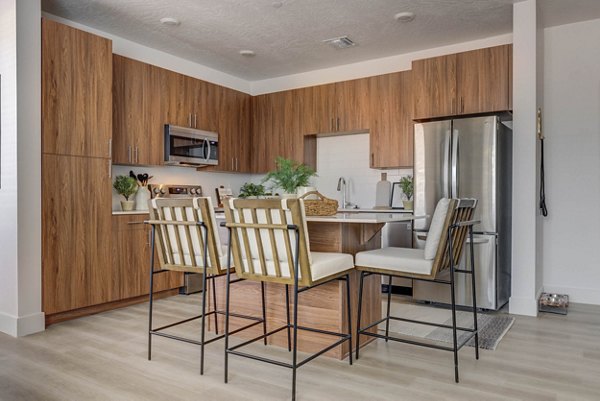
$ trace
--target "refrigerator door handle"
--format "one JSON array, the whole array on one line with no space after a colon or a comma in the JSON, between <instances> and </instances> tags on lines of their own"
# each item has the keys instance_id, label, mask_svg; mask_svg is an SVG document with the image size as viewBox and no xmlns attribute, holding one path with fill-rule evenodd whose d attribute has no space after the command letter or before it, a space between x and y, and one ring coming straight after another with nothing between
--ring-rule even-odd
<instances>
[{"instance_id":1,"label":"refrigerator door handle","mask_svg":"<svg viewBox=\"0 0 600 401\"><path fill-rule=\"evenodd\" d=\"M450 154L451 132L449 129L446 133L446 137L444 143L444 151L443 170L442 175L443 181L442 185L443 187L443 192L442 196L449 199L451 190L450 185L450 167L451 159Z\"/></svg>"},{"instance_id":2,"label":"refrigerator door handle","mask_svg":"<svg viewBox=\"0 0 600 401\"><path fill-rule=\"evenodd\" d=\"M452 147L451 166L451 198L459 198L458 168L459 140L459 134L458 130L454 130L453 135Z\"/></svg>"}]
</instances>

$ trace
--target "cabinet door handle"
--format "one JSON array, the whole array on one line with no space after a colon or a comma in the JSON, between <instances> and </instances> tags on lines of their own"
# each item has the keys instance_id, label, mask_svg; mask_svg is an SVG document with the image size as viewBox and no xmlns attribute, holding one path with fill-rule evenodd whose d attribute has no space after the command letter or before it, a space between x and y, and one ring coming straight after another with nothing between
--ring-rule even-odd
<instances>
[{"instance_id":1,"label":"cabinet door handle","mask_svg":"<svg viewBox=\"0 0 600 401\"><path fill-rule=\"evenodd\" d=\"M108 143L108 158L112 158L112 138L109 138Z\"/></svg>"},{"instance_id":2,"label":"cabinet door handle","mask_svg":"<svg viewBox=\"0 0 600 401\"><path fill-rule=\"evenodd\" d=\"M194 128L197 128L197 114L194 114Z\"/></svg>"},{"instance_id":3,"label":"cabinet door handle","mask_svg":"<svg viewBox=\"0 0 600 401\"><path fill-rule=\"evenodd\" d=\"M340 129L340 119L341 118L337 117L336 124L336 131L339 131Z\"/></svg>"},{"instance_id":4,"label":"cabinet door handle","mask_svg":"<svg viewBox=\"0 0 600 401\"><path fill-rule=\"evenodd\" d=\"M132 146L130 145L128 145L128 163L132 163Z\"/></svg>"},{"instance_id":5,"label":"cabinet door handle","mask_svg":"<svg viewBox=\"0 0 600 401\"><path fill-rule=\"evenodd\" d=\"M238 159L236 156L235 161L235 170L238 171L239 171Z\"/></svg>"},{"instance_id":6,"label":"cabinet door handle","mask_svg":"<svg viewBox=\"0 0 600 401\"><path fill-rule=\"evenodd\" d=\"M135 150L135 163L139 163L139 149L136 145Z\"/></svg>"},{"instance_id":7,"label":"cabinet door handle","mask_svg":"<svg viewBox=\"0 0 600 401\"><path fill-rule=\"evenodd\" d=\"M464 113L464 97L461 96L461 113Z\"/></svg>"},{"instance_id":8,"label":"cabinet door handle","mask_svg":"<svg viewBox=\"0 0 600 401\"><path fill-rule=\"evenodd\" d=\"M108 161L108 178L111 179L112 179L112 161L110 158Z\"/></svg>"},{"instance_id":9,"label":"cabinet door handle","mask_svg":"<svg viewBox=\"0 0 600 401\"><path fill-rule=\"evenodd\" d=\"M233 171L235 166L234 162L234 158L232 156L231 161L231 170Z\"/></svg>"},{"instance_id":10,"label":"cabinet door handle","mask_svg":"<svg viewBox=\"0 0 600 401\"><path fill-rule=\"evenodd\" d=\"M373 167L375 163L374 162L374 153L371 153L371 167Z\"/></svg>"}]
</instances>

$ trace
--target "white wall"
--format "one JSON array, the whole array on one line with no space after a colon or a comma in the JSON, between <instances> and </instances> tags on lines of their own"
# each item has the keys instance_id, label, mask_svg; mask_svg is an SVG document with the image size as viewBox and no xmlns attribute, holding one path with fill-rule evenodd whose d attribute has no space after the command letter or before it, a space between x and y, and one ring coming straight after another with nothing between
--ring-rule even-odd
<instances>
[{"instance_id":1,"label":"white wall","mask_svg":"<svg viewBox=\"0 0 600 401\"><path fill-rule=\"evenodd\" d=\"M539 244L537 237L537 228L536 154L537 70L538 66L537 53L538 40L537 33L537 0L528 0L514 4L513 25L513 109L513 176L512 261L512 291L509 307L510 313L537 316L537 296L540 289L537 285L539 267L536 248Z\"/></svg>"},{"instance_id":2,"label":"white wall","mask_svg":"<svg viewBox=\"0 0 600 401\"><path fill-rule=\"evenodd\" d=\"M554 27L545 30L544 119L547 198L549 213L543 228L544 290L569 294L573 302L600 304L600 271L598 253L600 242L600 48L600 20L584 22Z\"/></svg>"},{"instance_id":3,"label":"white wall","mask_svg":"<svg viewBox=\"0 0 600 401\"><path fill-rule=\"evenodd\" d=\"M154 178L149 182L153 184L167 184L174 185L178 184L193 185L198 185L202 186L204 196L212 196L214 204L216 204L216 194L215 189L222 185L233 190L234 195L237 195L241 186L247 182L259 183L264 175L239 174L206 172L198 171L194 168L178 167L173 166L161 167L141 167L114 165L112 170L113 180L118 175L129 175L130 170L136 174L147 173ZM117 211L121 210L120 201L125 199L118 195L113 188L113 210Z\"/></svg>"},{"instance_id":4,"label":"white wall","mask_svg":"<svg viewBox=\"0 0 600 401\"><path fill-rule=\"evenodd\" d=\"M380 180L381 172L388 172L387 181L395 182L405 175L412 175L412 169L373 170L369 166L369 133L322 137L317 139L317 170L318 176L312 180L317 189L325 196L339 201L340 207L342 203L342 193L337 191L337 185L339 177L344 177L347 184L347 201L355 204L362 208L372 208L375 204L375 197L376 183Z\"/></svg>"},{"instance_id":5,"label":"white wall","mask_svg":"<svg viewBox=\"0 0 600 401\"><path fill-rule=\"evenodd\" d=\"M44 316L41 310L41 200L40 196L41 182L41 43L40 26L41 6L38 0L0 0L0 73L2 77L1 119L0 220L0 300L0 331L16 336L26 335L44 329Z\"/></svg>"},{"instance_id":6,"label":"white wall","mask_svg":"<svg viewBox=\"0 0 600 401\"><path fill-rule=\"evenodd\" d=\"M0 251L0 331L16 336L16 318L18 314L17 289L17 194L17 134L16 51L16 0L0 0L0 49L1 105L0 186Z\"/></svg>"}]
</instances>

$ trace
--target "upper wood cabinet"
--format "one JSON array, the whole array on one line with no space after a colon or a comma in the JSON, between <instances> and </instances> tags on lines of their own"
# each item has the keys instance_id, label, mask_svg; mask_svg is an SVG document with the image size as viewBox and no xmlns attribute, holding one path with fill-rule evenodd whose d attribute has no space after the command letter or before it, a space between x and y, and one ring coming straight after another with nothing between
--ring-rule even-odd
<instances>
[{"instance_id":1,"label":"upper wood cabinet","mask_svg":"<svg viewBox=\"0 0 600 401\"><path fill-rule=\"evenodd\" d=\"M415 119L433 118L437 117L454 115L455 111L456 91L456 55L445 56L415 61L412 63L413 81L413 91L414 110L413 115Z\"/></svg>"},{"instance_id":2,"label":"upper wood cabinet","mask_svg":"<svg viewBox=\"0 0 600 401\"><path fill-rule=\"evenodd\" d=\"M113 78L113 95L115 100L113 104L113 161L117 164L150 165L161 165L163 160L163 125L161 111L161 75L159 69L141 62L120 56L115 55L113 61L114 71Z\"/></svg>"},{"instance_id":3,"label":"upper wood cabinet","mask_svg":"<svg viewBox=\"0 0 600 401\"><path fill-rule=\"evenodd\" d=\"M370 109L371 105L370 82L370 78L364 78L349 81L339 82L335 84L335 91L336 103L334 127L333 132L345 132L365 130L370 129Z\"/></svg>"},{"instance_id":4,"label":"upper wood cabinet","mask_svg":"<svg viewBox=\"0 0 600 401\"><path fill-rule=\"evenodd\" d=\"M512 105L510 85L512 85L511 64L512 44L494 47L427 59L414 61L412 65L414 86L414 119L417 120L511 110Z\"/></svg>"},{"instance_id":5,"label":"upper wood cabinet","mask_svg":"<svg viewBox=\"0 0 600 401\"><path fill-rule=\"evenodd\" d=\"M219 165L214 168L215 170L233 172L249 172L251 169L250 157L251 147L250 141L251 137L250 126L250 95L227 88L222 87L220 90L220 99L216 113L218 117L218 124L217 131L219 134Z\"/></svg>"},{"instance_id":6,"label":"upper wood cabinet","mask_svg":"<svg viewBox=\"0 0 600 401\"><path fill-rule=\"evenodd\" d=\"M111 163L109 159L99 158L44 154L42 158L42 260L43 310L47 315L113 301L119 298L117 271L111 260L110 250L111 232L112 183L110 175Z\"/></svg>"},{"instance_id":7,"label":"upper wood cabinet","mask_svg":"<svg viewBox=\"0 0 600 401\"><path fill-rule=\"evenodd\" d=\"M412 71L404 71L398 73L388 74L370 78L370 139L370 168L391 168L412 167L413 163L412 79Z\"/></svg>"},{"instance_id":8,"label":"upper wood cabinet","mask_svg":"<svg viewBox=\"0 0 600 401\"><path fill-rule=\"evenodd\" d=\"M335 84L329 84L327 85L322 85L297 89L293 91L298 100L301 114L300 123L300 129L303 134L312 134L332 132L335 126L334 122L335 98Z\"/></svg>"},{"instance_id":9,"label":"upper wood cabinet","mask_svg":"<svg viewBox=\"0 0 600 401\"><path fill-rule=\"evenodd\" d=\"M457 85L457 97L458 101L457 108L458 114L470 114L509 110L509 87L511 86L509 70L510 59L509 55L512 51L512 45L501 46L482 49L457 54L457 73L456 77Z\"/></svg>"},{"instance_id":10,"label":"upper wood cabinet","mask_svg":"<svg viewBox=\"0 0 600 401\"><path fill-rule=\"evenodd\" d=\"M112 41L47 19L42 20L42 153L109 158L111 154L112 116Z\"/></svg>"}]
</instances>

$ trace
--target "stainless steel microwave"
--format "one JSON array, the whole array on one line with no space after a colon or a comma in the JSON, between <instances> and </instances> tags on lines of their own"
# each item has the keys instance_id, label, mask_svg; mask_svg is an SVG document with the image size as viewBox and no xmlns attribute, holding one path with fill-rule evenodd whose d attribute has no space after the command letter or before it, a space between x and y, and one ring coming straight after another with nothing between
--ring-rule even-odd
<instances>
[{"instance_id":1,"label":"stainless steel microwave","mask_svg":"<svg viewBox=\"0 0 600 401\"><path fill-rule=\"evenodd\" d=\"M218 133L166 124L164 131L164 160L166 165L192 166L192 167L208 165L218 165L219 154Z\"/></svg>"}]
</instances>

